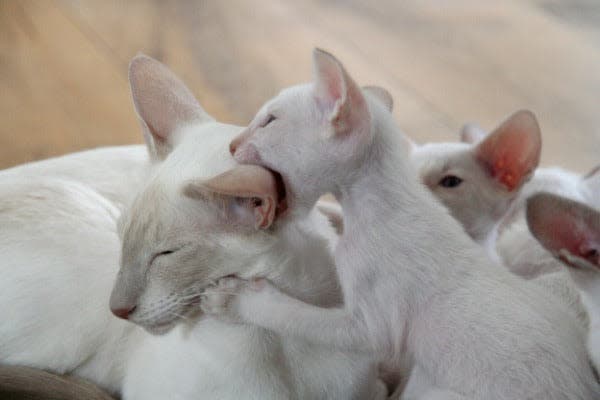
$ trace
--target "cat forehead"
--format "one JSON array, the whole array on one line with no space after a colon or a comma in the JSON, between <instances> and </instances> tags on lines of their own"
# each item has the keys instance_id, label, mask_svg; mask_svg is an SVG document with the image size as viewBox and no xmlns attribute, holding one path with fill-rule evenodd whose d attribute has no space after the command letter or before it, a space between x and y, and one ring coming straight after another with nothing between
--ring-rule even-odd
<instances>
[{"instance_id":1,"label":"cat forehead","mask_svg":"<svg viewBox=\"0 0 600 400\"><path fill-rule=\"evenodd\" d=\"M266 102L259 113L270 112L285 111L287 107L293 105L295 109L299 106L306 105L304 106L309 106L312 99L313 88L313 84L301 84L282 89L277 96Z\"/></svg>"},{"instance_id":2,"label":"cat forehead","mask_svg":"<svg viewBox=\"0 0 600 400\"><path fill-rule=\"evenodd\" d=\"M430 143L414 147L411 153L411 159L416 167L423 175L435 171L443 171L462 164L467 164L473 159L470 156L472 147L468 144L462 143Z\"/></svg>"},{"instance_id":3,"label":"cat forehead","mask_svg":"<svg viewBox=\"0 0 600 400\"><path fill-rule=\"evenodd\" d=\"M229 151L229 144L244 128L238 126L214 122L206 123L181 127L177 135L179 139L174 149L164 161L156 167L156 179L166 187L171 183L181 183L190 179L211 178L222 173L236 165Z\"/></svg>"}]
</instances>

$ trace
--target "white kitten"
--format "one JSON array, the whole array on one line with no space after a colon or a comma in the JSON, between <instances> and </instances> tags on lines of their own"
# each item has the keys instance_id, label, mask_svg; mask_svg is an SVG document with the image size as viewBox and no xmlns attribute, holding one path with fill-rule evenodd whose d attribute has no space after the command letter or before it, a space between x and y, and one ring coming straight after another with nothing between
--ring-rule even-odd
<instances>
[{"instance_id":1,"label":"white kitten","mask_svg":"<svg viewBox=\"0 0 600 400\"><path fill-rule=\"evenodd\" d=\"M486 247L490 255L496 259L495 246L498 226L523 186L532 176L539 162L541 147L541 136L539 126L534 115L528 111L517 111L487 136L472 124L462 129L462 143L431 143L420 146L413 146L411 157L416 166L421 180L450 211L453 216L462 224L469 235L477 242Z\"/></svg>"},{"instance_id":2,"label":"white kitten","mask_svg":"<svg viewBox=\"0 0 600 400\"><path fill-rule=\"evenodd\" d=\"M253 202L244 202L244 196L274 195L272 175L265 171L257 177L267 178L267 186L253 186L256 170L244 184L251 193L238 193L241 197L193 190L184 196L184 187L201 188L208 183L220 183L212 189L240 190L239 182L222 180L237 170L227 150L228 143L242 128L217 123L205 114L184 85L164 65L141 55L130 64L133 93L153 161L151 165L143 145L79 153L3 171L0 175L0 243L5 269L0 284L0 301L7 306L0 309L0 352L3 363L26 365L85 377L127 400L217 398L221 399L384 398L385 392L369 359L285 338L259 328L235 326L208 319L198 322L195 314L186 312L186 304L196 304L197 294L180 290L186 284L200 288L212 278L230 273L265 274L303 299L326 307L340 303L340 293L327 243L335 237L325 218L318 213L261 230L254 229ZM120 248L117 223L122 207L134 198L120 227L124 234L123 266L112 301L135 298L138 308L130 319L158 333L171 329L176 323L187 322L162 336L153 336L137 326L112 316L109 310L109 295L118 271ZM170 249L172 244L187 246L153 261L152 272L145 271L147 256ZM240 217L239 224L228 224L229 211ZM228 171L221 179L198 180ZM131 250L144 248L139 254Z\"/></svg>"},{"instance_id":3,"label":"white kitten","mask_svg":"<svg viewBox=\"0 0 600 400\"><path fill-rule=\"evenodd\" d=\"M545 187L551 186L560 191L578 193L580 177L556 168L535 170L539 162L541 147L541 136L539 126L534 115L528 111L517 111L488 135L474 124L466 124L461 131L461 143L431 143L420 146L413 145L411 157L416 166L421 180L448 209L475 241L483 245L492 259L502 262L511 271L526 278L537 278L532 281L555 295L571 309L585 327L588 322L586 312L580 302L579 294L570 277L559 262L537 243L530 233L523 217L522 223L512 224L501 238L500 243L496 241L500 224L510 218L507 214L518 215L527 197ZM498 244L501 256L496 253Z\"/></svg>"},{"instance_id":4,"label":"white kitten","mask_svg":"<svg viewBox=\"0 0 600 400\"><path fill-rule=\"evenodd\" d=\"M266 166L280 173L287 190L288 216L308 212L321 193L332 192L340 199L344 212L344 232L336 249L336 264L344 295L345 308L320 308L287 295L264 279L248 282L235 278L226 278L205 293L204 309L228 319L240 319L287 334L342 348L371 353L381 360L392 360L399 368L411 366L411 375L403 398L506 399L592 399L599 392L588 362L581 329L562 306L543 295L537 288L494 265L418 181L409 158L409 145L396 126L389 112L375 94L360 90L333 56L318 50L314 54L315 83L286 89L262 108L244 133L231 143L231 149L238 161Z\"/></svg>"},{"instance_id":5,"label":"white kitten","mask_svg":"<svg viewBox=\"0 0 600 400\"><path fill-rule=\"evenodd\" d=\"M600 370L600 212L584 204L547 193L539 193L530 198L527 202L527 221L532 233L549 252L566 264L572 277L582 294L582 300L588 312L590 319L590 330L588 338L588 348L592 360L597 370Z\"/></svg>"}]
</instances>

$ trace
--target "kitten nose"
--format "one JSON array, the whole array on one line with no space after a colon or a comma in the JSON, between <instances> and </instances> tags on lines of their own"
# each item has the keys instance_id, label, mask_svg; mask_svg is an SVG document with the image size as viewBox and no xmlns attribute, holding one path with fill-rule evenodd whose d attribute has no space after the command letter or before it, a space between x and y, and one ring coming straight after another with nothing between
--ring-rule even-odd
<instances>
[{"instance_id":1,"label":"kitten nose","mask_svg":"<svg viewBox=\"0 0 600 400\"><path fill-rule=\"evenodd\" d=\"M127 320L130 314L134 312L137 306L135 305L131 307L111 309L112 313L119 318Z\"/></svg>"},{"instance_id":2,"label":"kitten nose","mask_svg":"<svg viewBox=\"0 0 600 400\"><path fill-rule=\"evenodd\" d=\"M244 130L244 131L231 141L230 146L229 144L229 149L232 156L235 156L235 154L240 145L251 135L250 129L249 129Z\"/></svg>"}]
</instances>

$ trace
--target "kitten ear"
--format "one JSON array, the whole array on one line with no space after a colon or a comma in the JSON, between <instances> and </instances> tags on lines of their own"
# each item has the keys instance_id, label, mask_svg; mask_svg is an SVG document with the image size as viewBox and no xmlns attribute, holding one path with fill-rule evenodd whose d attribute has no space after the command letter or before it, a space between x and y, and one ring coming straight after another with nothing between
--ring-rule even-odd
<instances>
[{"instance_id":1,"label":"kitten ear","mask_svg":"<svg viewBox=\"0 0 600 400\"><path fill-rule=\"evenodd\" d=\"M363 92L370 94L377 99L391 112L393 111L393 98L389 92L385 89L381 87L377 86L370 85L368 86L363 86L362 88Z\"/></svg>"},{"instance_id":2,"label":"kitten ear","mask_svg":"<svg viewBox=\"0 0 600 400\"><path fill-rule=\"evenodd\" d=\"M228 223L252 226L257 229L265 229L271 226L276 216L278 201L277 185L274 175L268 170L262 167L254 165L239 165L234 168L208 180L192 181L185 186L183 191L184 195L193 199L213 199L223 210Z\"/></svg>"},{"instance_id":3,"label":"kitten ear","mask_svg":"<svg viewBox=\"0 0 600 400\"><path fill-rule=\"evenodd\" d=\"M366 102L360 89L346 72L343 66L332 54L316 48L313 52L314 86L315 94L318 104L329 118L335 135L341 135L346 134L369 122L369 116Z\"/></svg>"},{"instance_id":4,"label":"kitten ear","mask_svg":"<svg viewBox=\"0 0 600 400\"><path fill-rule=\"evenodd\" d=\"M488 134L478 125L474 123L467 123L461 128L460 135L460 142L470 144L475 144L481 142Z\"/></svg>"},{"instance_id":5,"label":"kitten ear","mask_svg":"<svg viewBox=\"0 0 600 400\"><path fill-rule=\"evenodd\" d=\"M600 212L578 202L547 193L539 193L528 199L526 209L528 226L535 238L548 250L567 264L575 268L592 267L600 269Z\"/></svg>"},{"instance_id":6,"label":"kitten ear","mask_svg":"<svg viewBox=\"0 0 600 400\"><path fill-rule=\"evenodd\" d=\"M156 60L145 55L140 54L133 58L129 66L129 80L135 109L141 124L145 140L152 158L162 160L168 155L172 148L172 135L179 126L188 123L213 120L210 116L203 110L193 95L185 85L174 73L161 63Z\"/></svg>"},{"instance_id":7,"label":"kitten ear","mask_svg":"<svg viewBox=\"0 0 600 400\"><path fill-rule=\"evenodd\" d=\"M489 171L492 177L510 191L520 188L532 175L540 162L541 142L541 135L539 126L535 116L529 111L521 110L512 115L475 147L474 151L477 158Z\"/></svg>"}]
</instances>

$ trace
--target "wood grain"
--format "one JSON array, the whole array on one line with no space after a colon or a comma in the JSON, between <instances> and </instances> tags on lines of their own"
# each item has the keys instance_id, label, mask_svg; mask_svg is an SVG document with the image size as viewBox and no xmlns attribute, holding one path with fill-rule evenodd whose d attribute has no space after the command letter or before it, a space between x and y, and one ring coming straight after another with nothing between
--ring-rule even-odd
<instances>
[{"instance_id":1,"label":"wood grain","mask_svg":"<svg viewBox=\"0 0 600 400\"><path fill-rule=\"evenodd\" d=\"M142 141L130 101L127 82L127 63L139 50L165 62L185 80L208 111L220 120L245 125L262 103L285 86L310 79L310 51L316 45L336 53L360 84L377 84L388 88L395 98L395 116L406 132L418 141L454 140L461 123L474 120L489 130L514 110L528 107L539 116L544 138L543 163L565 166L583 172L600 162L600 118L598 99L600 87L600 3L592 0L464 1L443 2L415 0L345 1L227 0L182 1L0 0L0 167L95 146L138 142Z\"/></svg>"}]
</instances>

